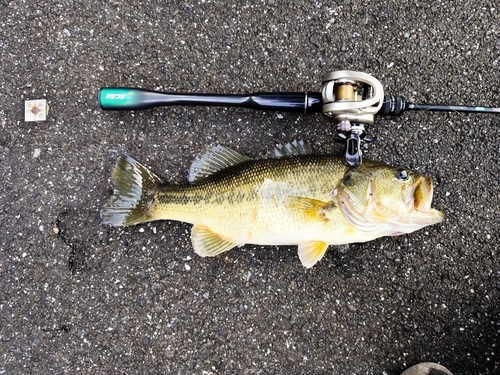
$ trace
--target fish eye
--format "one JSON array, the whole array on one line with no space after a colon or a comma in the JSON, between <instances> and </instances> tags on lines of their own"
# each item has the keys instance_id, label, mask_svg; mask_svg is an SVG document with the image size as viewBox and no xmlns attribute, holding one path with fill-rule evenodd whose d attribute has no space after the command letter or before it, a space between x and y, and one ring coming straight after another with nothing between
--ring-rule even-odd
<instances>
[{"instance_id":1,"label":"fish eye","mask_svg":"<svg viewBox=\"0 0 500 375\"><path fill-rule=\"evenodd\" d=\"M402 181L406 181L409 177L409 176L408 172L404 169L400 168L401 169L397 169L396 174L398 180Z\"/></svg>"}]
</instances>

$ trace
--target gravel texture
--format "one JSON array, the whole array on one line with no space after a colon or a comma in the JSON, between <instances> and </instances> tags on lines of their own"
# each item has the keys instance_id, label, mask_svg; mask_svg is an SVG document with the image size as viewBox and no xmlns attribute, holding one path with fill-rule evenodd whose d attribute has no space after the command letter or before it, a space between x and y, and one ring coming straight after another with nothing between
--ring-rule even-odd
<instances>
[{"instance_id":1,"label":"gravel texture","mask_svg":"<svg viewBox=\"0 0 500 375\"><path fill-rule=\"evenodd\" d=\"M352 1L220 1L68 1L0 0L0 374L399 374L415 362L439 362L457 374L494 374L500 372L499 160L500 116L408 112L397 118L378 118L371 131L379 141L368 150L368 157L430 173L437 181L434 206L447 214L444 223L410 234L328 251L323 260L310 270L303 269L294 248L247 246L212 259L197 257L191 249L188 224L168 221L122 229L99 226L99 210L111 193L110 172L115 159L122 153L130 154L173 182L185 182L192 159L210 144L220 143L252 156L263 156L276 143L305 138L321 153L340 153L331 123L323 116L254 111L234 108L160 108L139 112L108 112L98 109L95 96L101 86L123 85L178 92L247 93L257 91L319 91L322 75L328 71L349 69L367 72L381 80L387 93L404 95L417 102L494 106L500 105L500 8L495 1L410 0ZM46 122L24 122L24 100L46 99L51 108Z\"/></svg>"}]
</instances>

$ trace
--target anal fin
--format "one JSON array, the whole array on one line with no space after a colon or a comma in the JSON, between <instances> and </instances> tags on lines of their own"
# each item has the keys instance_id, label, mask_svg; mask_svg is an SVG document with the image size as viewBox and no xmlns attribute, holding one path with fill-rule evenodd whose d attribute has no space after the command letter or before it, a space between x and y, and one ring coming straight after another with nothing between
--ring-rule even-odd
<instances>
[{"instance_id":1,"label":"anal fin","mask_svg":"<svg viewBox=\"0 0 500 375\"><path fill-rule=\"evenodd\" d=\"M310 268L318 262L324 255L328 247L327 243L320 241L310 241L304 242L299 244L298 249L298 254L303 266L307 268Z\"/></svg>"},{"instance_id":2,"label":"anal fin","mask_svg":"<svg viewBox=\"0 0 500 375\"><path fill-rule=\"evenodd\" d=\"M196 224L192 227L191 234L191 238L192 244L194 249L197 254L203 257L212 257L227 251L238 245L238 244L231 241L214 232L209 228L204 225Z\"/></svg>"}]
</instances>

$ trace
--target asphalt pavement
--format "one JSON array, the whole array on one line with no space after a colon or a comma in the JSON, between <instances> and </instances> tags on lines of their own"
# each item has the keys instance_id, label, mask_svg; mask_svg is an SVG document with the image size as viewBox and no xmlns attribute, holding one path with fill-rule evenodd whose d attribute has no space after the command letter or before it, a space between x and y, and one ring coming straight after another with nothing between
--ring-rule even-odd
<instances>
[{"instance_id":1,"label":"asphalt pavement","mask_svg":"<svg viewBox=\"0 0 500 375\"><path fill-rule=\"evenodd\" d=\"M303 269L294 247L245 246L214 258L199 258L191 249L189 224L167 221L126 228L100 226L99 211L112 191L110 172L118 155L129 154L172 182L185 183L192 159L209 145L222 144L250 156L263 157L275 144L304 138L320 153L341 153L332 124L325 116L235 108L175 107L132 112L103 111L97 106L96 95L102 86L131 86L178 92L245 93L264 91L319 91L323 73L347 69L370 73L381 81L386 92L429 104L500 106L500 8L494 0L302 1L71 1L0 0L0 374L399 374L407 367L423 361L439 362L457 374L500 374L499 155L500 115L423 112L406 112L400 117L378 117L369 132L378 137L365 156L430 174L435 178L434 206L447 215L442 223L411 234L331 249L313 269ZM25 100L46 99L50 109L45 122L25 122Z\"/></svg>"}]
</instances>

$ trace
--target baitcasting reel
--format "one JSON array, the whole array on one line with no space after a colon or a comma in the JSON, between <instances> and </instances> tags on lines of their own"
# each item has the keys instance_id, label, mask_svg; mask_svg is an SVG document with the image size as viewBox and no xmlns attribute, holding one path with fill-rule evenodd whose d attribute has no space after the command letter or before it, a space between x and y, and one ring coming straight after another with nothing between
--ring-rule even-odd
<instances>
[{"instance_id":1,"label":"baitcasting reel","mask_svg":"<svg viewBox=\"0 0 500 375\"><path fill-rule=\"evenodd\" d=\"M99 89L98 104L102 110L138 110L161 106L172 106L176 105L242 107L264 110L311 113L322 113L329 117L336 124L337 140L345 144L344 162L349 166L358 166L362 161L362 146L374 141L376 137L367 135L367 128L374 123L374 115L387 115L398 116L405 110L449 111L483 113L500 113L500 108L438 105L421 105L408 102L404 97L385 94L381 82L369 74L347 70L328 72L323 78L321 92L289 92L285 93L269 92L246 94L191 94L159 92L137 88L115 87L107 87Z\"/></svg>"},{"instance_id":2,"label":"baitcasting reel","mask_svg":"<svg viewBox=\"0 0 500 375\"><path fill-rule=\"evenodd\" d=\"M374 123L374 117L382 107L384 94L382 84L375 78L365 73L349 71L336 71L326 74L323 78L323 84L321 93L322 105L322 112L336 123L338 136L345 144L344 159L347 165L352 166L358 165L362 160L362 144L375 141L376 137L366 137L366 128Z\"/></svg>"}]
</instances>

